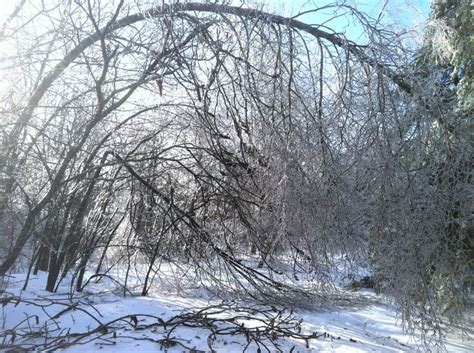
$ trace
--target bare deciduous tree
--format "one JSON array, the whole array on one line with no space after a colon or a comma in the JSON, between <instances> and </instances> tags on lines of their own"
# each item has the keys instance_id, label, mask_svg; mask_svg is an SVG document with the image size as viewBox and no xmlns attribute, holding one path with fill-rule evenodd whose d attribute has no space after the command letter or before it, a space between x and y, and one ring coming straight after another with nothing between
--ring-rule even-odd
<instances>
[{"instance_id":1,"label":"bare deciduous tree","mask_svg":"<svg viewBox=\"0 0 474 353\"><path fill-rule=\"evenodd\" d=\"M440 312L439 283L460 269L470 222L468 187L470 180L467 123L453 123L453 104L446 104L451 87L438 84L440 72L413 62L415 56L403 43L403 38L347 4L327 5L312 12L330 9L353 17L367 42L359 44L322 25L309 25L297 19L301 16L285 17L254 8L215 3L177 3L143 9L125 1L102 2L78 1L36 9L26 0L4 28L4 41L17 46L16 55L6 58L2 68L16 78L9 91L2 92L2 147L0 157L1 184L0 215L3 228L0 275L5 275L24 254L30 257L30 268L49 271L47 289L53 292L67 272L75 271L77 290L83 290L85 269L97 259L96 276L103 276L108 261L126 263L125 290L134 263L146 263L141 293L146 296L162 262L172 262L187 269L182 274L211 287L246 291L251 295L275 296L292 289L280 280L290 254L294 282L298 280L297 268L312 274L318 289L331 287L335 262L342 258L353 264L370 263L379 289L393 296L409 321L418 314L426 324ZM467 270L463 268L461 277L452 277L451 294L462 301L463 278Z\"/></svg>"}]
</instances>

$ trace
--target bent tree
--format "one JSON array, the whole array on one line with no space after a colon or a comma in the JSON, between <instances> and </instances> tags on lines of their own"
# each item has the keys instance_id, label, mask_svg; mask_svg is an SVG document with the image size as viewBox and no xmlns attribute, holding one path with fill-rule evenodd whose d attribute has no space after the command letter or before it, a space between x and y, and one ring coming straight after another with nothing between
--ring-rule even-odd
<instances>
[{"instance_id":1,"label":"bent tree","mask_svg":"<svg viewBox=\"0 0 474 353\"><path fill-rule=\"evenodd\" d=\"M400 34L380 27L380 23L347 4L329 5L311 10L315 19L328 11L351 18L363 32L359 44L321 23L307 24L299 16L287 17L268 12L262 7L233 6L225 3L181 3L145 6L145 2L83 0L60 4L22 1L3 28L2 41L9 50L1 65L11 81L2 90L1 190L0 209L2 236L0 276L20 264L48 272L47 290L53 291L68 272L77 274L77 290L83 290L85 270L95 258L99 277L107 261L126 264L125 285L134 262L147 264L142 294L146 295L162 263L172 261L193 271L184 271L204 285L229 290L246 290L253 297L294 290L279 282L281 257L289 258L292 266L312 273L319 290L331 285L332 264L342 257L355 264L370 263L380 289L394 297L410 322L422 312L423 323L432 322L445 304L438 289L446 283L439 280L453 273L451 288L465 288L469 218L467 194L470 150L466 125L447 122L454 108L443 103L448 97L438 90L457 90L440 85L438 71L423 63L406 47ZM249 254L258 260L257 269L247 262ZM464 291L450 291L462 303Z\"/></svg>"}]
</instances>

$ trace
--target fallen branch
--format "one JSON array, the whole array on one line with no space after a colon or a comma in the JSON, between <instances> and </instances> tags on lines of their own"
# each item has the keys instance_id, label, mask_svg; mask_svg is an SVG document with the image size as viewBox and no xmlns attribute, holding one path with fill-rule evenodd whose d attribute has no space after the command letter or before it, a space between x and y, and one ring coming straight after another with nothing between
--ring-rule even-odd
<instances>
[{"instance_id":1,"label":"fallen branch","mask_svg":"<svg viewBox=\"0 0 474 353\"><path fill-rule=\"evenodd\" d=\"M78 333L71 333L69 329L63 329L58 326L56 330L48 330L49 322L35 328L30 325L23 325L25 320L11 330L6 330L0 333L3 338L0 348L14 351L31 350L52 351L78 345L83 345L94 341L98 344L110 345L115 344L118 336L138 340L152 341L164 348L179 346L191 352L196 349L187 345L191 342L179 336L178 329L183 328L190 328L208 331L207 341L209 352L215 352L214 343L220 338L234 336L245 337L246 343L244 350L275 352L284 352L277 340L289 338L301 341L308 347L311 340L316 339L339 339L324 332L302 333L302 320L298 320L291 312L268 305L253 305L243 306L233 302L225 302L198 309L184 311L166 320L158 315L144 314L127 314L106 322L102 322L94 318L99 324L93 329ZM15 297L2 299L3 305L23 303L44 307L63 303L52 301L46 304L41 304ZM68 310L78 310L90 314L85 308L80 308L81 302L69 304L66 309L52 317L57 319ZM132 332L156 332L159 328L163 338L158 339L141 335L136 337ZM252 321L252 326L245 325L247 321Z\"/></svg>"}]
</instances>

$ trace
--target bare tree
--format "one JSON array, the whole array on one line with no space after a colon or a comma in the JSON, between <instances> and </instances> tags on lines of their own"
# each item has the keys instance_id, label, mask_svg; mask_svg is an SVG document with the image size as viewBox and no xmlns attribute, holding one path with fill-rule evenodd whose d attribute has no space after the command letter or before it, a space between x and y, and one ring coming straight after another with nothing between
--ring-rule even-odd
<instances>
[{"instance_id":1,"label":"bare tree","mask_svg":"<svg viewBox=\"0 0 474 353\"><path fill-rule=\"evenodd\" d=\"M68 272L75 271L77 290L83 290L86 267L97 258L96 276L105 275L106 262L115 260L126 264L125 294L130 271L137 262L147 266L141 293L146 296L163 260L186 268L183 274L220 289L245 290L251 295L281 295L292 288L281 283L284 256L291 255L295 282L298 278L296 267L312 273L319 288L330 288L333 264L339 258L372 264L378 287L398 300L408 320L421 313L426 323L438 313L437 300L428 291L454 272L468 222L469 197L462 196L471 177L468 171L469 152L461 151L467 140L465 123L456 126L449 122L452 106L445 106L432 70L424 76L399 34L381 27L379 22L345 3L315 8L312 13L330 9L353 17L363 31L366 43L356 43L324 25L311 25L298 20L301 14L289 18L254 8L215 3L178 3L153 6L146 10L125 1L103 2L79 1L37 9L26 1L4 28L5 40L18 45L17 54L2 64L25 82L2 95L4 128L0 158L1 184L0 214L3 230L1 276L6 274L24 253L39 270L49 270L47 289L53 291ZM35 23L40 23L41 32L32 32ZM458 278L451 284L453 289L462 281ZM448 251L445 263L440 259Z\"/></svg>"}]
</instances>

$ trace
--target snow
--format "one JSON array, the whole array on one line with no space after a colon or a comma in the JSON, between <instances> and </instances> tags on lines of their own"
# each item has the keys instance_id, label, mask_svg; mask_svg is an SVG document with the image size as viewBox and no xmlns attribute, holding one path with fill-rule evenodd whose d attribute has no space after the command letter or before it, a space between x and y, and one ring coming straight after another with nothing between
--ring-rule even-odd
<instances>
[{"instance_id":1,"label":"snow","mask_svg":"<svg viewBox=\"0 0 474 353\"><path fill-rule=\"evenodd\" d=\"M178 294L169 290L156 291L147 297L128 295L124 298L111 281L106 280L87 286L87 292L72 294L67 279L54 294L42 290L46 281L46 273L31 277L27 290L21 291L25 274L15 274L10 277L7 291L2 294L3 298L15 296L21 298L22 302L11 301L4 303L1 313L0 337L4 345L30 342L41 343L44 338L22 337L25 333L40 332L55 335L70 333L87 332L115 319L129 315L124 319L108 326L107 330L83 338L80 343L64 348L64 352L157 352L210 352L208 339L215 352L241 352L247 347L247 340L244 334L224 335L227 331L243 325L248 328L260 327L262 331L269 318L258 314L253 317L248 316L247 308L255 308L256 303L249 302L222 301L205 295L203 290ZM418 335L412 336L403 332L400 321L394 308L370 291L366 290L356 294L361 298L356 306L341 306L324 309L294 309L292 324L301 320L301 333L319 336L307 341L281 336L275 341L276 346L266 340L260 351L305 352L412 352L425 350ZM158 318L165 322L178 315L185 315L206 308L204 317L216 320L208 324L221 332L214 340L210 336L211 330L202 326L197 328L178 324L175 328L156 325ZM474 342L458 332L452 332L448 335L446 348L432 346L432 351L471 352ZM247 352L257 352L257 345L253 341L247 348ZM292 314L288 310L279 318L284 318ZM472 334L472 328L464 328ZM16 337L12 342L13 329ZM222 312L221 307L230 309ZM149 323L149 328L143 328Z\"/></svg>"}]
</instances>

